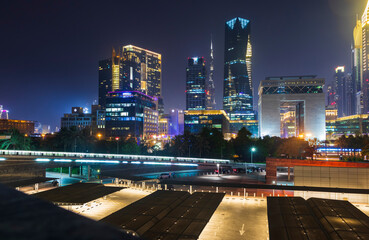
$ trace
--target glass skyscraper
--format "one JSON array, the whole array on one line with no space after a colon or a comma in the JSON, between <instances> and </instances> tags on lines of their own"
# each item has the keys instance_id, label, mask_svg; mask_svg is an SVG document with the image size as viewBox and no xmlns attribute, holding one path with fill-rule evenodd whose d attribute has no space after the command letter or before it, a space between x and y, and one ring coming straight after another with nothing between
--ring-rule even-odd
<instances>
[{"instance_id":1,"label":"glass skyscraper","mask_svg":"<svg viewBox=\"0 0 369 240\"><path fill-rule=\"evenodd\" d=\"M253 90L251 72L251 66L252 50L250 36L250 24L249 20L237 17L226 22L225 27L224 74L224 85L223 104L223 108L229 116L231 120L250 120L255 119L253 108Z\"/></svg>"},{"instance_id":2,"label":"glass skyscraper","mask_svg":"<svg viewBox=\"0 0 369 240\"><path fill-rule=\"evenodd\" d=\"M113 48L112 57L104 60L99 61L99 104L104 110L105 108L107 92L119 90L121 85L120 68L120 58L116 53L114 49Z\"/></svg>"},{"instance_id":3,"label":"glass skyscraper","mask_svg":"<svg viewBox=\"0 0 369 240\"><path fill-rule=\"evenodd\" d=\"M369 61L368 57L369 49L369 16L368 18L369 12L369 0L362 16L361 27L362 25L362 79L362 91L361 89L363 96L363 112L361 113L365 114L369 112Z\"/></svg>"},{"instance_id":4,"label":"glass skyscraper","mask_svg":"<svg viewBox=\"0 0 369 240\"><path fill-rule=\"evenodd\" d=\"M186 69L186 110L205 110L207 103L206 88L207 89L205 61L203 57L199 58L200 57L195 57L191 58L188 58L188 66Z\"/></svg>"},{"instance_id":5,"label":"glass skyscraper","mask_svg":"<svg viewBox=\"0 0 369 240\"><path fill-rule=\"evenodd\" d=\"M148 50L131 45L122 46L119 56L113 51L112 58L99 61L99 103L104 109L108 92L120 90L125 91L138 91L153 97L158 98L159 104L159 111L163 113L163 105L161 95L161 54L156 53Z\"/></svg>"},{"instance_id":6,"label":"glass skyscraper","mask_svg":"<svg viewBox=\"0 0 369 240\"><path fill-rule=\"evenodd\" d=\"M122 89L125 91L139 91L150 96L156 97L161 96L161 54L156 53L148 50L131 45L127 45L122 47L122 56L121 60L122 64L122 76L123 84Z\"/></svg>"}]
</instances>

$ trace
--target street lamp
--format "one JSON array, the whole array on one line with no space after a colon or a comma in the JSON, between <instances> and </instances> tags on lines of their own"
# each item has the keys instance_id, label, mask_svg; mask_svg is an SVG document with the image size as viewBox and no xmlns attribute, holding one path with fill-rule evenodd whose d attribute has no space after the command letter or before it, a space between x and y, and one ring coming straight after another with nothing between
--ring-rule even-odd
<instances>
[{"instance_id":1,"label":"street lamp","mask_svg":"<svg viewBox=\"0 0 369 240\"><path fill-rule=\"evenodd\" d=\"M97 136L99 140L101 140L102 134L100 133L98 133Z\"/></svg>"},{"instance_id":2,"label":"street lamp","mask_svg":"<svg viewBox=\"0 0 369 240\"><path fill-rule=\"evenodd\" d=\"M253 152L257 151L256 150L255 146L254 148L253 146L250 151L251 153L251 165L253 162Z\"/></svg>"},{"instance_id":3,"label":"street lamp","mask_svg":"<svg viewBox=\"0 0 369 240\"><path fill-rule=\"evenodd\" d=\"M219 178L219 164L217 164L218 176Z\"/></svg>"},{"instance_id":4,"label":"street lamp","mask_svg":"<svg viewBox=\"0 0 369 240\"><path fill-rule=\"evenodd\" d=\"M119 137L116 137L115 139L117 142L117 154L119 154Z\"/></svg>"}]
</instances>

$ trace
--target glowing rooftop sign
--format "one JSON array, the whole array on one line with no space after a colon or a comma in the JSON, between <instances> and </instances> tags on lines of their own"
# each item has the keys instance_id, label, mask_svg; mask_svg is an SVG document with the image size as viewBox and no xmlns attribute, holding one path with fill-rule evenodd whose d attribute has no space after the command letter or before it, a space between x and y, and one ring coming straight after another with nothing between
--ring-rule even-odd
<instances>
[{"instance_id":1,"label":"glowing rooftop sign","mask_svg":"<svg viewBox=\"0 0 369 240\"><path fill-rule=\"evenodd\" d=\"M235 18L230 20L225 23L232 29L234 29L234 26L238 18L239 22L240 21L242 29L244 29L247 25L249 22L249 20L238 17Z\"/></svg>"}]
</instances>

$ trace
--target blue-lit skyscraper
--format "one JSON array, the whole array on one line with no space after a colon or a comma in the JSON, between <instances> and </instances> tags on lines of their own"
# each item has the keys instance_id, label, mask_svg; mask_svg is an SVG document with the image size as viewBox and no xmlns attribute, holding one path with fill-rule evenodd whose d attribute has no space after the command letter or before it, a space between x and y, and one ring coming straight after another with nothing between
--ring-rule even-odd
<instances>
[{"instance_id":1,"label":"blue-lit skyscraper","mask_svg":"<svg viewBox=\"0 0 369 240\"><path fill-rule=\"evenodd\" d=\"M226 22L225 27L225 43L224 66L224 85L223 108L229 116L231 120L250 120L255 118L253 108L253 91L251 73L251 62L252 52L250 36L250 24L249 20L238 17Z\"/></svg>"},{"instance_id":2,"label":"blue-lit skyscraper","mask_svg":"<svg viewBox=\"0 0 369 240\"><path fill-rule=\"evenodd\" d=\"M207 102L206 91L206 72L205 61L203 57L199 58L199 57L188 58L188 66L186 69L186 110L205 110Z\"/></svg>"}]
</instances>

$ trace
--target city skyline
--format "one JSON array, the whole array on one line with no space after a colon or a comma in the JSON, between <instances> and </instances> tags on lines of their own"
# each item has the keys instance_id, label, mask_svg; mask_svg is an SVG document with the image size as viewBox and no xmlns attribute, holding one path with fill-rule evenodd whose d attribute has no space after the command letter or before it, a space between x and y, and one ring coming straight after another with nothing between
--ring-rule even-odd
<instances>
[{"instance_id":1,"label":"city skyline","mask_svg":"<svg viewBox=\"0 0 369 240\"><path fill-rule=\"evenodd\" d=\"M264 8L265 4L236 2L225 11L224 4L214 4L212 12L200 7L203 11L196 10L193 14L210 16L210 13L218 16L214 21L206 20L195 29L188 29L192 25L173 17L172 24L162 22L158 30L170 41L161 43L153 30L149 28L143 33L132 31L133 21L121 22L130 34L112 32L118 25L114 21L104 20L99 24L111 24L104 32L110 32L107 38L92 34L93 21L85 26L79 16L73 15L73 8L77 9L83 7L78 2L72 7L68 3L43 5L34 13L25 14L27 3L18 11L19 19L9 24L13 17L3 13L3 24L7 24L5 29L10 37L2 40L3 56L2 67L4 86L4 93L0 99L2 105L10 111L10 118L19 119L35 120L47 125L59 126L59 117L73 106L89 106L97 97L96 83L98 78L97 70L98 60L111 56L111 47L132 44L161 53L163 57L163 92L165 109L176 108L184 109L185 101L184 87L185 77L184 67L188 56L198 55L210 59L209 38L213 35L216 95L217 109L222 108L222 82L223 70L224 22L235 17L249 18L252 23L252 37L254 57L253 71L254 87L258 86L259 81L270 75L290 75L312 73L327 79L327 84L332 81L332 70L334 66L341 65L350 66L350 44L356 13L360 16L366 5L366 1L359 1L353 6L344 1L313 1L306 3L296 3L292 1L285 1L286 11L298 20L292 24L284 18L278 18L276 22L271 21L276 13ZM48 18L56 26L52 29L44 29L41 19ZM23 32L25 39L10 42L14 37L19 36L19 27L27 29ZM164 3L158 21L171 16L166 10ZM20 71L15 71L17 65L12 60L15 56L25 67ZM323 49L330 53L316 61L316 56ZM89 13L99 10L99 4L91 4ZM69 33L65 37L62 45L56 37L64 33ZM297 36L286 37L291 28L298 32ZM39 37L45 35L55 41L51 44ZM314 13L314 19L309 19L308 12L319 7ZM19 48L22 46L20 53L13 56L15 48ZM182 6L177 4L175 11L179 12ZM109 5L100 10L105 14ZM36 100L30 98L36 94L40 97ZM327 33L323 31L326 26L331 28ZM145 20L140 21L137 26L143 26ZM173 29L173 23L177 23L178 29ZM25 97L17 101L18 94ZM78 21L73 22L77 27L71 27L73 19ZM32 50L27 45L34 42ZM183 14L190 12L187 6ZM20 83L25 87L13 87ZM144 10L149 12L149 3ZM66 12L71 14L68 21ZM276 3L269 1L271 7ZM249 5L247 9L240 6ZM255 92L254 107L257 96ZM169 35L170 30L176 33ZM39 5L35 4L31 8L35 8ZM178 46L186 44L178 50ZM302 34L307 34L305 40ZM284 60L280 62L279 55ZM305 56L295 58L290 56ZM58 15L64 16L59 20ZM82 33L78 34L79 27ZM201 3L203 7L207 4Z\"/></svg>"}]
</instances>

